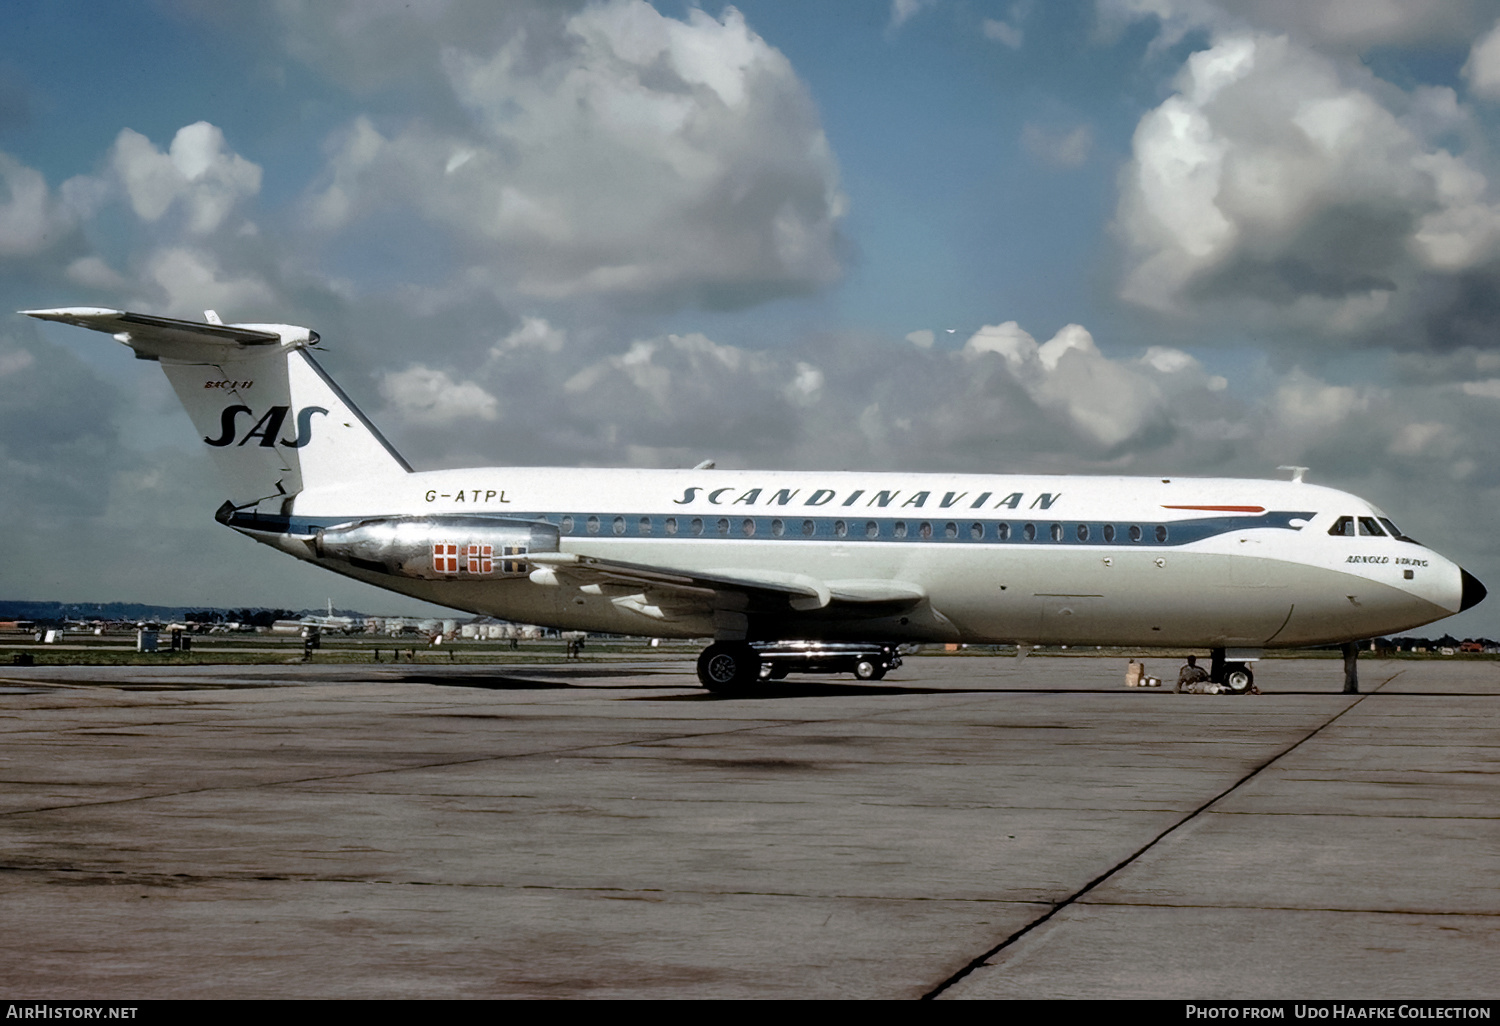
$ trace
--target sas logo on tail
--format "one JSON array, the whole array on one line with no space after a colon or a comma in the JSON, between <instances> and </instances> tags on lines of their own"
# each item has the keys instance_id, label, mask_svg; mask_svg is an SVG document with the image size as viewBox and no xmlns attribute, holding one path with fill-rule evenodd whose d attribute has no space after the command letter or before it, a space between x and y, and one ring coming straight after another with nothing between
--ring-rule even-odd
<instances>
[{"instance_id":1,"label":"sas logo on tail","mask_svg":"<svg viewBox=\"0 0 1500 1026\"><path fill-rule=\"evenodd\" d=\"M253 424L243 437L237 437L237 420L241 414L255 415L250 407L236 404L225 408L221 414L219 438L204 437L203 441L211 446L224 447L235 444L242 446L257 438L261 447L275 447L291 408L285 405L273 406ZM296 434L292 440L279 439L279 445L300 449L312 441L312 415L329 413L325 408L311 406L300 409L296 416Z\"/></svg>"}]
</instances>

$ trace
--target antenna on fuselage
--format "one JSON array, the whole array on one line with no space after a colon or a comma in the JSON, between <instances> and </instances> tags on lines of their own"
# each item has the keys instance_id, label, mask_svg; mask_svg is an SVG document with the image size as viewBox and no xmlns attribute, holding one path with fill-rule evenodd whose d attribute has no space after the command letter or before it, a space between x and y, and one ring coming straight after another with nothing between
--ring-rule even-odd
<instances>
[{"instance_id":1,"label":"antenna on fuselage","mask_svg":"<svg viewBox=\"0 0 1500 1026\"><path fill-rule=\"evenodd\" d=\"M1297 483L1303 483L1305 475L1310 468L1303 466L1282 465L1277 468L1279 470L1292 472L1292 482Z\"/></svg>"},{"instance_id":2,"label":"antenna on fuselage","mask_svg":"<svg viewBox=\"0 0 1500 1026\"><path fill-rule=\"evenodd\" d=\"M691 469L696 471L703 470L714 469L716 465L716 461L713 459L706 459L701 462Z\"/></svg>"}]
</instances>

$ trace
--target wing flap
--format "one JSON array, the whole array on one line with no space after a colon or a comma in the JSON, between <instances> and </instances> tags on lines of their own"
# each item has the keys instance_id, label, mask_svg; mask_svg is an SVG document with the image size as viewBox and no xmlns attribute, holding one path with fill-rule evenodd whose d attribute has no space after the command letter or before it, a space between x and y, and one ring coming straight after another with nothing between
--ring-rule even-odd
<instances>
[{"instance_id":1,"label":"wing flap","mask_svg":"<svg viewBox=\"0 0 1500 1026\"><path fill-rule=\"evenodd\" d=\"M579 583L629 584L648 588L671 591L708 599L723 591L747 593L752 596L783 598L795 601L818 603L807 608L820 608L828 603L829 591L819 580L806 575L763 571L733 570L686 571L603 559L569 553L532 553L527 557L530 561Z\"/></svg>"}]
</instances>

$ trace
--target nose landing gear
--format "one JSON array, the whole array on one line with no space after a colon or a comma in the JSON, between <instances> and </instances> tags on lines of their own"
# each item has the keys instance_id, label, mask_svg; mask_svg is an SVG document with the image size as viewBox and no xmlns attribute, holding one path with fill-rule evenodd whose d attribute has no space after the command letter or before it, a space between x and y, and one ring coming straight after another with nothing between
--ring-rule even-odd
<instances>
[{"instance_id":1,"label":"nose landing gear","mask_svg":"<svg viewBox=\"0 0 1500 1026\"><path fill-rule=\"evenodd\" d=\"M1249 693L1253 686L1254 679L1252 670L1243 663L1229 663L1225 665L1222 683L1231 692L1237 694Z\"/></svg>"},{"instance_id":2,"label":"nose landing gear","mask_svg":"<svg viewBox=\"0 0 1500 1026\"><path fill-rule=\"evenodd\" d=\"M1226 662L1226 649L1216 648L1211 651L1210 672L1210 680L1219 684L1232 694L1248 694L1255 693L1253 672L1246 662Z\"/></svg>"}]
</instances>

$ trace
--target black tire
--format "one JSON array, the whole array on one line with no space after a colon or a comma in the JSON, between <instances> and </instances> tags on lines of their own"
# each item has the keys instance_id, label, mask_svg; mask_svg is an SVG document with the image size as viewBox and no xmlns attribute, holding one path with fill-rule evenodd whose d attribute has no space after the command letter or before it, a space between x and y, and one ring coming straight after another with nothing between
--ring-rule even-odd
<instances>
[{"instance_id":1,"label":"black tire","mask_svg":"<svg viewBox=\"0 0 1500 1026\"><path fill-rule=\"evenodd\" d=\"M760 659L755 650L745 643L721 642L709 646L700 656L697 662L697 674L704 687L717 694L741 694L751 689L760 679Z\"/></svg>"},{"instance_id":2,"label":"black tire","mask_svg":"<svg viewBox=\"0 0 1500 1026\"><path fill-rule=\"evenodd\" d=\"M883 665L868 659L861 659L856 662L854 669L854 674L857 679L864 680L879 680L884 677L886 669Z\"/></svg>"},{"instance_id":3,"label":"black tire","mask_svg":"<svg viewBox=\"0 0 1500 1026\"><path fill-rule=\"evenodd\" d=\"M1230 663L1225 665L1223 676L1223 683L1230 693L1237 694L1245 694L1250 692L1254 683L1253 673L1249 667L1242 663Z\"/></svg>"}]
</instances>

